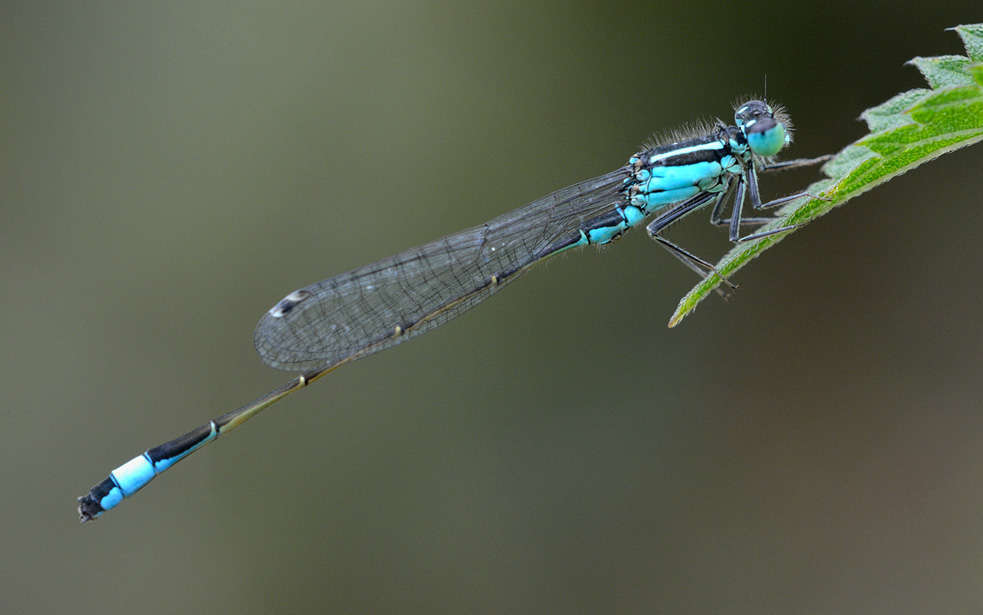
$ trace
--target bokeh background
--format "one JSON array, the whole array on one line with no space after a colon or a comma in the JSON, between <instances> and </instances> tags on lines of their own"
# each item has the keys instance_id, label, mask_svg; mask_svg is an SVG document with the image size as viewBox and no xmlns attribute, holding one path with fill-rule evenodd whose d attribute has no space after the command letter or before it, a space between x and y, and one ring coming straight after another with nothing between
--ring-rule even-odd
<instances>
[{"instance_id":1,"label":"bokeh background","mask_svg":"<svg viewBox=\"0 0 983 615\"><path fill-rule=\"evenodd\" d=\"M74 500L115 465L289 379L260 364L250 334L260 314L289 290L483 221L565 185L617 167L651 133L700 117L729 117L734 99L763 90L789 107L799 129L790 157L833 152L864 133L859 112L923 81L907 59L963 51L949 26L983 19L978 0L942 3L884 3L476 2L244 3L4 2L0 22L3 145L0 172L0 375L0 472L7 500L0 510L0 610L6 613L342 612L597 613L971 613L983 610L983 383L981 145L945 157L857 199L801 232L739 274L740 290L727 304L714 297L674 331L665 322L695 278L639 232L598 253L594 249L556 259L459 320L414 341L342 369L190 459L96 523L78 526ZM701 214L674 228L671 237L703 255L726 250L725 230L710 228ZM798 190L816 177L808 171L765 178L766 197Z\"/></svg>"}]
</instances>

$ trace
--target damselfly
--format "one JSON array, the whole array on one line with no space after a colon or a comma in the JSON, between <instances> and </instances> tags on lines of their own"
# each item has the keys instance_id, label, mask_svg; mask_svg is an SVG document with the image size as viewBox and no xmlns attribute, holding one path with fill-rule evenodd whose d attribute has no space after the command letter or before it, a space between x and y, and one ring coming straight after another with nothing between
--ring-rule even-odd
<instances>
[{"instance_id":1,"label":"damselfly","mask_svg":"<svg viewBox=\"0 0 983 615\"><path fill-rule=\"evenodd\" d=\"M757 172L811 165L826 161L828 157L777 162L772 158L791 142L791 123L783 110L753 99L738 106L733 126L719 121L669 139L671 143L654 144L633 155L624 166L603 175L570 186L481 225L295 291L276 303L261 319L254 333L254 344L263 361L276 368L301 372L296 378L252 402L216 418L189 433L151 449L119 467L78 501L81 521L94 519L137 491L176 462L291 393L344 364L395 345L443 324L473 307L541 261L575 247L610 243L654 215L646 227L648 234L684 264L701 275L717 274L712 264L669 241L662 233L673 223L696 210L712 204L711 223L729 227L730 239L738 243L789 230L789 226L741 237L740 225L759 225L772 220L766 217L744 218L741 213L746 197L754 210L763 210L806 195L801 193L761 203ZM732 203L729 219L723 217L727 202Z\"/></svg>"}]
</instances>

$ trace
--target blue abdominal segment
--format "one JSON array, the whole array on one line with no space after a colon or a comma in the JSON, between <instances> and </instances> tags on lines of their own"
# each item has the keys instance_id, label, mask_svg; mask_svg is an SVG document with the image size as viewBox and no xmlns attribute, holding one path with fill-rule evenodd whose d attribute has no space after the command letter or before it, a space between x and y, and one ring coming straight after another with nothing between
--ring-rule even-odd
<instances>
[{"instance_id":1,"label":"blue abdominal segment","mask_svg":"<svg viewBox=\"0 0 983 615\"><path fill-rule=\"evenodd\" d=\"M80 514L84 504L89 518L97 518L104 512L118 505L124 498L129 497L145 486L159 474L199 448L218 437L219 427L212 421L187 434L147 451L113 470L106 479L91 490L87 500L80 502Z\"/></svg>"}]
</instances>

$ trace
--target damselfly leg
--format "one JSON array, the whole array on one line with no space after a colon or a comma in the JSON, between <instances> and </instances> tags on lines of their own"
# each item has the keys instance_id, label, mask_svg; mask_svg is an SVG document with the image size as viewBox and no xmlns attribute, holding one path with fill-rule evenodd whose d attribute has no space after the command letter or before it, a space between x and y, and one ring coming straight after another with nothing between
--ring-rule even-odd
<instances>
[{"instance_id":1,"label":"damselfly leg","mask_svg":"<svg viewBox=\"0 0 983 615\"><path fill-rule=\"evenodd\" d=\"M713 264L668 240L663 234L668 227L695 210L704 206L712 199L714 203L710 218L711 225L729 227L729 240L737 244L793 230L796 224L744 236L740 235L740 226L762 225L771 222L774 218L760 217L743 217L742 212L745 198L749 192L752 206L755 210L763 210L775 207L803 197L823 198L806 192L792 194L762 203L757 181L757 173L752 162L736 180L736 185L719 193L714 197L710 194L699 194L660 215L646 226L648 234L685 266L702 277L712 273L717 275L732 289L738 287L725 278ZM815 165L828 161L832 157L827 155L809 159L799 159L770 164L762 167L762 172L778 171ZM729 199L732 203L732 211L728 220L723 217L724 205ZM718 293L726 298L726 293L718 289Z\"/></svg>"}]
</instances>

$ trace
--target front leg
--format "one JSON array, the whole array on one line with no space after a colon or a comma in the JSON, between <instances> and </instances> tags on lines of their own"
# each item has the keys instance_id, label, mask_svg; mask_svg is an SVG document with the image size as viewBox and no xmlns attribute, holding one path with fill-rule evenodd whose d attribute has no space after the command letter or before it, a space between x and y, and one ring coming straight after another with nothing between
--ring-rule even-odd
<instances>
[{"instance_id":1,"label":"front leg","mask_svg":"<svg viewBox=\"0 0 983 615\"><path fill-rule=\"evenodd\" d=\"M808 159L798 159L773 163L761 166L760 172L780 171L808 166L812 166L826 162L832 159L834 155L825 155L814 158Z\"/></svg>"},{"instance_id":2,"label":"front leg","mask_svg":"<svg viewBox=\"0 0 983 615\"><path fill-rule=\"evenodd\" d=\"M821 200L830 200L826 198L806 192L801 192L775 199L762 204L758 184L756 166L752 163L745 168L742 180L746 182L752 206L756 210L760 210L769 209L802 197L808 197ZM813 159L808 162L821 159Z\"/></svg>"}]
</instances>

